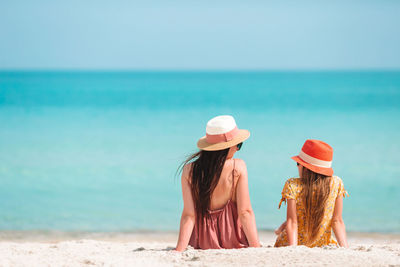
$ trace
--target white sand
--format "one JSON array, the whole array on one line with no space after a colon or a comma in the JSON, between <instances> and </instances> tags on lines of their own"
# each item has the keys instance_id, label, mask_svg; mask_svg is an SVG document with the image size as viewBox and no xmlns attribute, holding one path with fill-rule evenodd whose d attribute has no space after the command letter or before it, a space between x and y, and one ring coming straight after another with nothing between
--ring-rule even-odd
<instances>
[{"instance_id":1,"label":"white sand","mask_svg":"<svg viewBox=\"0 0 400 267\"><path fill-rule=\"evenodd\" d=\"M260 239L263 247L234 250L199 250L189 249L182 253L171 252L177 237L177 233L105 234L77 234L73 236L60 234L46 235L38 233L25 234L17 233L1 233L0 238L0 266L138 266L289 266L400 266L400 235L359 234L349 234L350 249L338 248L309 248L300 246L295 248L272 248L275 238L273 234L268 232L261 232Z\"/></svg>"}]
</instances>

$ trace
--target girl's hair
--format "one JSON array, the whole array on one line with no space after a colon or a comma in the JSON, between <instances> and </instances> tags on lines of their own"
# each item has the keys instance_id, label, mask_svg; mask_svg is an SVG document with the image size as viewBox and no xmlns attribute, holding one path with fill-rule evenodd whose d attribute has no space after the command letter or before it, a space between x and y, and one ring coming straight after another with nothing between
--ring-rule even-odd
<instances>
[{"instance_id":1,"label":"girl's hair","mask_svg":"<svg viewBox=\"0 0 400 267\"><path fill-rule=\"evenodd\" d=\"M316 173L310 170L303 166L301 180L303 184L303 191L302 198L305 208L305 227L308 237L308 242L310 243L314 241L317 237L320 227L325 211L325 205L330 193L330 183L331 177Z\"/></svg>"},{"instance_id":2,"label":"girl's hair","mask_svg":"<svg viewBox=\"0 0 400 267\"><path fill-rule=\"evenodd\" d=\"M206 151L202 150L188 157L181 165L179 169L182 170L186 164L191 163L190 173L191 190L198 222L202 222L201 218L209 216L208 211L210 206L211 196L214 190L217 185L228 154L229 148L216 151Z\"/></svg>"}]
</instances>

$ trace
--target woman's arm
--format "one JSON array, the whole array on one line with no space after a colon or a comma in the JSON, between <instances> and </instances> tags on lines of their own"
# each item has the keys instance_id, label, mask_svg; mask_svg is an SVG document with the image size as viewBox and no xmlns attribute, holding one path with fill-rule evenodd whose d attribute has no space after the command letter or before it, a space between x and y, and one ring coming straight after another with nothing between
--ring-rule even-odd
<instances>
[{"instance_id":1,"label":"woman's arm","mask_svg":"<svg viewBox=\"0 0 400 267\"><path fill-rule=\"evenodd\" d=\"M245 163L242 161L238 161L239 165L237 169L241 175L238 179L236 190L236 196L238 212L240 221L242 225L247 239L249 243L250 247L260 247L256 225L255 217L254 213L252 209L249 195L248 182L247 169Z\"/></svg>"},{"instance_id":2,"label":"woman's arm","mask_svg":"<svg viewBox=\"0 0 400 267\"><path fill-rule=\"evenodd\" d=\"M186 165L183 170L181 179L183 199L184 205L183 211L181 216L179 237L175 251L181 251L185 250L188 245L195 223L195 210L189 180L188 182L189 174L189 167Z\"/></svg>"},{"instance_id":3,"label":"woman's arm","mask_svg":"<svg viewBox=\"0 0 400 267\"><path fill-rule=\"evenodd\" d=\"M292 199L287 199L287 215L286 228L288 240L290 246L297 246L298 240L298 228L297 217L296 204L296 200Z\"/></svg>"},{"instance_id":4,"label":"woman's arm","mask_svg":"<svg viewBox=\"0 0 400 267\"><path fill-rule=\"evenodd\" d=\"M334 211L332 219L332 227L336 238L338 242L341 247L348 247L345 226L344 222L342 218L343 200L343 196L339 196L336 198Z\"/></svg>"}]
</instances>

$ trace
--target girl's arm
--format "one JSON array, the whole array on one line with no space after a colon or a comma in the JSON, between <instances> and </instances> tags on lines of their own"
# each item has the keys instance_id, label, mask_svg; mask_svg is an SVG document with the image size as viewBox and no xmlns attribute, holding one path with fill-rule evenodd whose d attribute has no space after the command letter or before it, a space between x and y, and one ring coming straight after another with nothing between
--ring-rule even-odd
<instances>
[{"instance_id":1,"label":"girl's arm","mask_svg":"<svg viewBox=\"0 0 400 267\"><path fill-rule=\"evenodd\" d=\"M348 246L344 222L342 218L343 200L343 196L339 196L336 198L334 211L332 219L332 227L336 238L340 246L348 248Z\"/></svg>"},{"instance_id":2,"label":"girl's arm","mask_svg":"<svg viewBox=\"0 0 400 267\"><path fill-rule=\"evenodd\" d=\"M297 219L296 204L296 200L292 199L287 199L287 215L286 228L288 240L290 246L297 246L298 240L298 226Z\"/></svg>"},{"instance_id":3,"label":"girl's arm","mask_svg":"<svg viewBox=\"0 0 400 267\"><path fill-rule=\"evenodd\" d=\"M239 171L240 175L238 179L236 190L236 196L239 218L250 247L260 247L256 225L255 216L251 204L249 195L248 182L247 169L244 161L238 160L238 166L237 170Z\"/></svg>"},{"instance_id":4,"label":"girl's arm","mask_svg":"<svg viewBox=\"0 0 400 267\"><path fill-rule=\"evenodd\" d=\"M186 165L183 170L181 179L183 199L184 205L183 211L181 216L179 237L175 251L181 251L185 250L188 245L195 223L195 210L190 185L188 180L189 176L189 167Z\"/></svg>"}]
</instances>

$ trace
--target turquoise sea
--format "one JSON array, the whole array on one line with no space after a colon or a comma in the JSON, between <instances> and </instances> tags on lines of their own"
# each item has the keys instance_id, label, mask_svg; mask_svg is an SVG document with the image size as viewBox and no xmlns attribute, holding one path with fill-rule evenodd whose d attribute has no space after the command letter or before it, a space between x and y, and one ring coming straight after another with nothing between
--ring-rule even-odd
<instances>
[{"instance_id":1,"label":"turquoise sea","mask_svg":"<svg viewBox=\"0 0 400 267\"><path fill-rule=\"evenodd\" d=\"M334 173L341 177L350 195L344 202L344 220L349 231L400 232L400 72L364 72L0 72L0 230L120 231L165 230L178 230L182 204L179 177L175 176L178 166L189 153L195 152L197 139L205 134L205 124L213 115L232 114L240 127L251 130L251 137L236 155L247 162L251 198L259 229L274 229L285 219L285 208L278 210L281 190L286 179L296 175L297 167L290 157L298 153L304 141L308 138L324 140L334 147Z\"/></svg>"}]
</instances>

